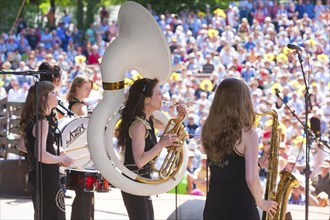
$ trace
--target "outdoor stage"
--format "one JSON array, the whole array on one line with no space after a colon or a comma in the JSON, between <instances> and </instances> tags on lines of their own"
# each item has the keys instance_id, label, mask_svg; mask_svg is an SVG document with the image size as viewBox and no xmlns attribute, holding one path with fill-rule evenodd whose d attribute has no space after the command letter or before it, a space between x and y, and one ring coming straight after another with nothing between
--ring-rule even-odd
<instances>
[{"instance_id":1,"label":"outdoor stage","mask_svg":"<svg viewBox=\"0 0 330 220\"><path fill-rule=\"evenodd\" d=\"M205 197L198 196L180 195L177 196L177 205L178 209L176 209L175 194L162 194L158 196L153 196L153 200L155 215L155 219L184 219L195 220L202 219L202 214L204 206ZM128 219L125 207L122 200L120 191L117 189L113 189L108 193L95 193L95 220ZM0 198L0 219L3 220L33 219L33 207L31 199L15 198ZM309 206L309 220L329 220L330 212L329 207L323 208ZM288 205L288 211L290 211L293 220L301 220L305 219L305 206L292 205ZM72 199L66 199L67 219L70 219ZM74 196L74 190L69 192Z\"/></svg>"}]
</instances>

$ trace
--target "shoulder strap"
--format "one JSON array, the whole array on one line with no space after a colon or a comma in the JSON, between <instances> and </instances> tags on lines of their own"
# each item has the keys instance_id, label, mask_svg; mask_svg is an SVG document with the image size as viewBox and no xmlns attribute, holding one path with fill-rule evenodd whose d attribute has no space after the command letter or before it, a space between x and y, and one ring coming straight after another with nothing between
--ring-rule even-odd
<instances>
[{"instance_id":1,"label":"shoulder strap","mask_svg":"<svg viewBox=\"0 0 330 220\"><path fill-rule=\"evenodd\" d=\"M139 121L143 123L146 129L145 139L148 135L149 134L149 130L151 130L151 127L149 123L144 119L141 119L143 118L137 116L130 126L129 130L128 134L129 133L130 138L132 138L131 135L130 130L132 125L133 125L137 122Z\"/></svg>"}]
</instances>

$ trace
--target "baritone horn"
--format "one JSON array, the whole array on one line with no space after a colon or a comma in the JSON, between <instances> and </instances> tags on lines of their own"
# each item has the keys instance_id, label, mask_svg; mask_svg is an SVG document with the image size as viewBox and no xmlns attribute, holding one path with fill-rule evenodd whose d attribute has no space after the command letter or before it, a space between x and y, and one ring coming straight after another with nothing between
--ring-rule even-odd
<instances>
[{"instance_id":1,"label":"baritone horn","mask_svg":"<svg viewBox=\"0 0 330 220\"><path fill-rule=\"evenodd\" d=\"M171 55L166 41L158 25L150 13L143 7L135 2L126 2L121 6L118 16L119 34L117 38L110 43L103 56L101 64L101 72L104 91L103 98L98 104L94 110L89 122L87 134L89 151L97 168L106 179L116 187L128 193L143 196L163 193L175 187L181 180L185 172L187 165L187 150L185 144L179 153L180 157L177 163L181 163L177 170L171 172L172 176L156 182L151 180L145 181L140 176L126 168L117 156L113 146L113 136L115 125L119 121L120 117L119 109L124 101L124 84L125 75L128 70L135 69L144 77L153 78L157 78L161 84L166 82L170 76L171 66ZM159 111L154 113L154 117L161 122L166 125L169 120L164 113Z\"/></svg>"}]
</instances>

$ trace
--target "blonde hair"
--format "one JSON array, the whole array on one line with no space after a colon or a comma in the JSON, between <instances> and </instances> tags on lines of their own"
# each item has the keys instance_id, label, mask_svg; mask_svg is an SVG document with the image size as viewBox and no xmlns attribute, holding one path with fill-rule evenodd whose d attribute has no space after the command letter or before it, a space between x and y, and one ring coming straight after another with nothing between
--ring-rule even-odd
<instances>
[{"instance_id":1,"label":"blonde hair","mask_svg":"<svg viewBox=\"0 0 330 220\"><path fill-rule=\"evenodd\" d=\"M77 88L81 87L84 83L89 82L91 83L91 87L93 88L93 82L85 77L81 76L76 76L78 77L75 77L71 84L69 91L67 95L67 99L69 102L74 100L74 99L77 95Z\"/></svg>"},{"instance_id":2,"label":"blonde hair","mask_svg":"<svg viewBox=\"0 0 330 220\"><path fill-rule=\"evenodd\" d=\"M251 93L249 88L245 82L235 78L227 78L221 82L216 91L212 105L208 116L203 127L202 134L202 142L209 159L216 162L221 162L225 157L234 153L234 147L242 141L242 130L249 131L252 127L255 121L256 116L251 99Z\"/></svg>"}]
</instances>

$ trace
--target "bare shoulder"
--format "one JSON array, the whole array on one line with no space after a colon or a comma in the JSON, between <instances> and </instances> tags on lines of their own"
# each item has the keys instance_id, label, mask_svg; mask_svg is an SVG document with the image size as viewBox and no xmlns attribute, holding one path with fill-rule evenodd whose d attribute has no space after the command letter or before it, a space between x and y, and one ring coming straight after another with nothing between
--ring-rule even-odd
<instances>
[{"instance_id":1,"label":"bare shoulder","mask_svg":"<svg viewBox=\"0 0 330 220\"><path fill-rule=\"evenodd\" d=\"M255 129L253 128L252 128L248 130L243 130L242 135L242 141L246 143L253 143L258 142L258 135Z\"/></svg>"},{"instance_id":2,"label":"bare shoulder","mask_svg":"<svg viewBox=\"0 0 330 220\"><path fill-rule=\"evenodd\" d=\"M137 120L135 121L131 124L130 129L137 130L139 130L145 128L145 124L140 120Z\"/></svg>"},{"instance_id":3,"label":"bare shoulder","mask_svg":"<svg viewBox=\"0 0 330 220\"><path fill-rule=\"evenodd\" d=\"M49 123L46 119L41 119L39 120L38 121L38 127L39 131L48 131ZM36 126L37 124L35 124L33 127L32 132L35 137L36 131Z\"/></svg>"},{"instance_id":4,"label":"bare shoulder","mask_svg":"<svg viewBox=\"0 0 330 220\"><path fill-rule=\"evenodd\" d=\"M38 122L39 127L40 125L43 126L48 126L49 124L48 120L46 119L40 119Z\"/></svg>"},{"instance_id":5,"label":"bare shoulder","mask_svg":"<svg viewBox=\"0 0 330 220\"><path fill-rule=\"evenodd\" d=\"M131 138L136 137L140 135L141 135L145 136L146 132L146 126L141 120L137 120L135 121L134 121L131 125L129 129L129 135Z\"/></svg>"}]
</instances>

